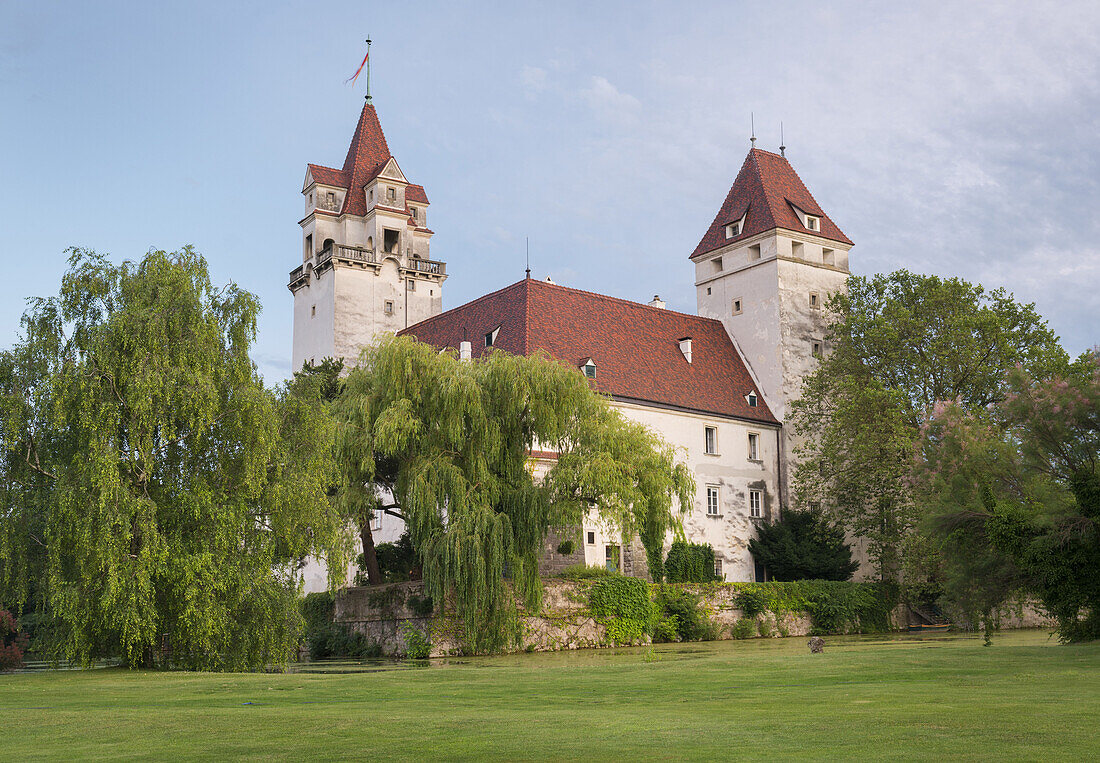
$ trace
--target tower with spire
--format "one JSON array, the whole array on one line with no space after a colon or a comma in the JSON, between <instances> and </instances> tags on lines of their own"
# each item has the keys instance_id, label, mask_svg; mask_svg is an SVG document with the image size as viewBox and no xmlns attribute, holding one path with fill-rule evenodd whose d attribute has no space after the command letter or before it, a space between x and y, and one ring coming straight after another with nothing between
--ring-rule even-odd
<instances>
[{"instance_id":1,"label":"tower with spire","mask_svg":"<svg viewBox=\"0 0 1100 763\"><path fill-rule=\"evenodd\" d=\"M720 319L741 351L775 416L785 423L791 402L800 396L803 378L813 371L820 357L829 351L825 338L827 322L823 307L831 295L844 290L849 273L848 254L853 244L818 204L785 156L757 148L754 143L716 217L689 258L694 263L698 315ZM795 444L788 427L782 427L782 449L785 464L780 489L785 505Z\"/></svg>"},{"instance_id":2,"label":"tower with spire","mask_svg":"<svg viewBox=\"0 0 1100 763\"><path fill-rule=\"evenodd\" d=\"M409 181L391 154L369 91L341 169L308 163L302 190L306 214L299 222L302 229L301 265L291 271L288 286L294 297L292 367L295 372L306 363L318 363L328 357L341 359L348 365L355 363L363 347L372 344L380 334L393 333L442 312L442 286L447 277L445 263L429 258L431 231L428 225L428 199L424 188Z\"/></svg>"}]
</instances>

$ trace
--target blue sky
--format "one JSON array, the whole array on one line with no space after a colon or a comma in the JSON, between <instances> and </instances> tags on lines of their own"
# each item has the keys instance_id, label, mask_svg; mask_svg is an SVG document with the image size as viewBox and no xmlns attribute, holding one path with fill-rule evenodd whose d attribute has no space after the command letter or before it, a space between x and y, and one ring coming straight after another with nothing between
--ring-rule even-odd
<instances>
[{"instance_id":1,"label":"blue sky","mask_svg":"<svg viewBox=\"0 0 1100 763\"><path fill-rule=\"evenodd\" d=\"M4 230L0 287L0 347L15 342L25 297L57 292L67 246L86 246L123 260L191 243L208 258L216 283L231 280L258 294L264 306L254 356L268 381L289 374L292 299L285 282L300 254L301 183L307 161L340 166L361 105L363 89L343 85L362 57L364 36L372 35L373 95L390 147L410 180L425 185L431 202L432 255L449 263L444 306L450 308L523 277L524 238L529 235L534 276L644 302L658 292L672 308L694 313L693 272L687 258L720 205L748 149L749 114L754 111L760 147L776 150L785 124L787 155L831 218L855 241L851 269L860 275L903 268L971 279L1036 304L1074 355L1100 340L1100 3L942 3L492 3L470 7L456 3L54 3L7 0L0 11L0 219Z\"/></svg>"}]
</instances>

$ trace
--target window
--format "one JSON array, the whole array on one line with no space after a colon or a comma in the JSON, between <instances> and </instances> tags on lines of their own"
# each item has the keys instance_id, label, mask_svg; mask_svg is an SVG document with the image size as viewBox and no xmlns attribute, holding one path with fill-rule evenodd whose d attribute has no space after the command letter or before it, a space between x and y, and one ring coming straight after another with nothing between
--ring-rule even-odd
<instances>
[{"instance_id":1,"label":"window","mask_svg":"<svg viewBox=\"0 0 1100 763\"><path fill-rule=\"evenodd\" d=\"M714 273L718 273L722 272L723 268L723 262L721 257L718 257L711 260L712 265Z\"/></svg>"},{"instance_id":2,"label":"window","mask_svg":"<svg viewBox=\"0 0 1100 763\"><path fill-rule=\"evenodd\" d=\"M316 312L316 306L312 304L311 309L311 318L315 316Z\"/></svg>"},{"instance_id":3,"label":"window","mask_svg":"<svg viewBox=\"0 0 1100 763\"><path fill-rule=\"evenodd\" d=\"M311 191L308 196L308 200L309 204L312 204L313 200L313 195Z\"/></svg>"},{"instance_id":4,"label":"window","mask_svg":"<svg viewBox=\"0 0 1100 763\"><path fill-rule=\"evenodd\" d=\"M396 200L396 189L392 187L387 187L387 200Z\"/></svg>"},{"instance_id":5,"label":"window","mask_svg":"<svg viewBox=\"0 0 1100 763\"><path fill-rule=\"evenodd\" d=\"M587 542L590 546L595 544L595 531L587 531Z\"/></svg>"},{"instance_id":6,"label":"window","mask_svg":"<svg viewBox=\"0 0 1100 763\"><path fill-rule=\"evenodd\" d=\"M767 582L769 579L765 566L761 563L754 560L754 582Z\"/></svg>"},{"instance_id":7,"label":"window","mask_svg":"<svg viewBox=\"0 0 1100 763\"><path fill-rule=\"evenodd\" d=\"M368 201L373 202L373 189L372 189L368 191Z\"/></svg>"},{"instance_id":8,"label":"window","mask_svg":"<svg viewBox=\"0 0 1100 763\"><path fill-rule=\"evenodd\" d=\"M791 245L792 257L799 259L802 259L804 255L804 245L800 242L792 242Z\"/></svg>"},{"instance_id":9,"label":"window","mask_svg":"<svg viewBox=\"0 0 1100 763\"><path fill-rule=\"evenodd\" d=\"M717 427L706 426L705 429L705 454L717 455Z\"/></svg>"},{"instance_id":10,"label":"window","mask_svg":"<svg viewBox=\"0 0 1100 763\"><path fill-rule=\"evenodd\" d=\"M811 347L812 355L815 357L822 357L823 353L822 343L819 341L813 341Z\"/></svg>"},{"instance_id":11,"label":"window","mask_svg":"<svg viewBox=\"0 0 1100 763\"><path fill-rule=\"evenodd\" d=\"M407 282L407 290L411 292L415 290L416 284L415 280L409 279Z\"/></svg>"},{"instance_id":12,"label":"window","mask_svg":"<svg viewBox=\"0 0 1100 763\"><path fill-rule=\"evenodd\" d=\"M490 347L494 346L495 342L500 330L499 325L498 327L489 332L485 334L484 339L484 347Z\"/></svg>"},{"instance_id":13,"label":"window","mask_svg":"<svg viewBox=\"0 0 1100 763\"><path fill-rule=\"evenodd\" d=\"M741 225L740 221L725 225L725 237L728 239L740 235Z\"/></svg>"},{"instance_id":14,"label":"window","mask_svg":"<svg viewBox=\"0 0 1100 763\"><path fill-rule=\"evenodd\" d=\"M707 287L706 293L708 296L712 294L712 287Z\"/></svg>"},{"instance_id":15,"label":"window","mask_svg":"<svg viewBox=\"0 0 1100 763\"><path fill-rule=\"evenodd\" d=\"M754 245L749 247L749 260L753 261L761 259L761 249L760 245Z\"/></svg>"},{"instance_id":16,"label":"window","mask_svg":"<svg viewBox=\"0 0 1100 763\"><path fill-rule=\"evenodd\" d=\"M823 263L827 265L835 265L835 254L833 249L829 249L825 248L827 249L823 249L822 255Z\"/></svg>"},{"instance_id":17,"label":"window","mask_svg":"<svg viewBox=\"0 0 1100 763\"><path fill-rule=\"evenodd\" d=\"M605 547L605 565L608 570L614 571L619 569L619 545L609 545Z\"/></svg>"},{"instance_id":18,"label":"window","mask_svg":"<svg viewBox=\"0 0 1100 763\"><path fill-rule=\"evenodd\" d=\"M587 378L595 378L596 374L596 367L593 361L590 359L584 364L583 369L584 373Z\"/></svg>"},{"instance_id":19,"label":"window","mask_svg":"<svg viewBox=\"0 0 1100 763\"><path fill-rule=\"evenodd\" d=\"M809 230L816 231L820 229L819 223L819 219L813 216L807 215L806 218L806 226Z\"/></svg>"},{"instance_id":20,"label":"window","mask_svg":"<svg viewBox=\"0 0 1100 763\"><path fill-rule=\"evenodd\" d=\"M335 193L330 191L326 196L327 203L330 207L335 206Z\"/></svg>"},{"instance_id":21,"label":"window","mask_svg":"<svg viewBox=\"0 0 1100 763\"><path fill-rule=\"evenodd\" d=\"M758 456L759 434L755 433L748 433L748 458L754 461L758 460Z\"/></svg>"},{"instance_id":22,"label":"window","mask_svg":"<svg viewBox=\"0 0 1100 763\"><path fill-rule=\"evenodd\" d=\"M750 407L758 407L758 398L755 392L750 392L746 397L746 401Z\"/></svg>"},{"instance_id":23,"label":"window","mask_svg":"<svg viewBox=\"0 0 1100 763\"><path fill-rule=\"evenodd\" d=\"M397 230L385 229L383 231L383 250L388 253L398 253L400 235Z\"/></svg>"},{"instance_id":24,"label":"window","mask_svg":"<svg viewBox=\"0 0 1100 763\"><path fill-rule=\"evenodd\" d=\"M394 311L394 305L393 301L386 300L384 304L384 311L385 315L393 315Z\"/></svg>"},{"instance_id":25,"label":"window","mask_svg":"<svg viewBox=\"0 0 1100 763\"><path fill-rule=\"evenodd\" d=\"M410 209L411 213L411 217L415 220L418 220L418 211L416 207L411 207Z\"/></svg>"},{"instance_id":26,"label":"window","mask_svg":"<svg viewBox=\"0 0 1100 763\"><path fill-rule=\"evenodd\" d=\"M762 518L762 492L758 490L749 490L749 514L751 518Z\"/></svg>"},{"instance_id":27,"label":"window","mask_svg":"<svg viewBox=\"0 0 1100 763\"><path fill-rule=\"evenodd\" d=\"M738 315L742 313L742 298L737 298L732 301L732 315Z\"/></svg>"},{"instance_id":28,"label":"window","mask_svg":"<svg viewBox=\"0 0 1100 763\"><path fill-rule=\"evenodd\" d=\"M719 516L719 486L707 486L706 490L707 500L707 516Z\"/></svg>"},{"instance_id":29,"label":"window","mask_svg":"<svg viewBox=\"0 0 1100 763\"><path fill-rule=\"evenodd\" d=\"M371 522L371 531L380 531L382 528L382 511L374 511Z\"/></svg>"},{"instance_id":30,"label":"window","mask_svg":"<svg viewBox=\"0 0 1100 763\"><path fill-rule=\"evenodd\" d=\"M715 557L714 564L714 576L720 579L724 579L723 566L723 560L719 557Z\"/></svg>"},{"instance_id":31,"label":"window","mask_svg":"<svg viewBox=\"0 0 1100 763\"><path fill-rule=\"evenodd\" d=\"M810 292L809 297L809 304L811 308L816 309L820 307L820 298L818 293L814 292Z\"/></svg>"}]
</instances>

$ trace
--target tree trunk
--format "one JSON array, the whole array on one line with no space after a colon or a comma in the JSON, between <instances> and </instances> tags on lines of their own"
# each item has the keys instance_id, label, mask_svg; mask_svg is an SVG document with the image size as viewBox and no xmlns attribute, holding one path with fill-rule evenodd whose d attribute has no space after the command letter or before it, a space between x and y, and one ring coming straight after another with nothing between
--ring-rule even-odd
<instances>
[{"instance_id":1,"label":"tree trunk","mask_svg":"<svg viewBox=\"0 0 1100 763\"><path fill-rule=\"evenodd\" d=\"M360 534L362 545L363 563L367 573L369 585L380 585L382 580L369 519L365 518L360 521Z\"/></svg>"}]
</instances>

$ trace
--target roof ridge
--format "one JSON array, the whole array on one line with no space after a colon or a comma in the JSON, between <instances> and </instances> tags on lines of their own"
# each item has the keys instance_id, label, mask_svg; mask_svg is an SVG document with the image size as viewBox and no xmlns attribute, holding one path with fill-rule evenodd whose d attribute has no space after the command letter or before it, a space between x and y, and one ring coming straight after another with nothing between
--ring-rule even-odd
<instances>
[{"instance_id":1,"label":"roof ridge","mask_svg":"<svg viewBox=\"0 0 1100 763\"><path fill-rule=\"evenodd\" d=\"M628 299L594 292L579 288L566 286L552 282L540 281L532 279L536 283L546 287L554 287L587 295L609 301L623 303L632 307L655 311L667 315L676 315L696 320L722 325L720 321L716 319L658 307Z\"/></svg>"}]
</instances>

